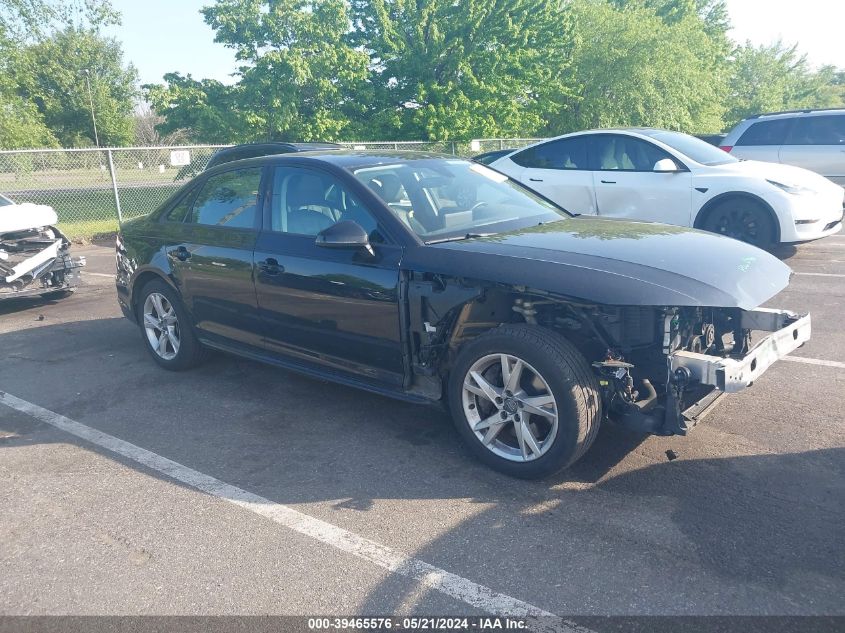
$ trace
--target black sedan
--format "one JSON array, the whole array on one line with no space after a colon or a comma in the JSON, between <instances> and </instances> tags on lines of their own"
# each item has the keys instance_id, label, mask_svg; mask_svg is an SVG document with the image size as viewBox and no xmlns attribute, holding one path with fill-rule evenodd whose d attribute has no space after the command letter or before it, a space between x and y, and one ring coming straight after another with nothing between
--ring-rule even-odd
<instances>
[{"instance_id":1,"label":"black sedan","mask_svg":"<svg viewBox=\"0 0 845 633\"><path fill-rule=\"evenodd\" d=\"M117 241L117 296L126 316L138 323L143 343L156 363L167 369L186 369L201 361L208 349L221 350L408 401L447 404L458 429L472 451L490 466L517 477L541 477L570 465L587 451L604 419L650 434L685 434L722 394L746 388L777 360L810 338L810 317L757 307L788 285L790 268L765 252L738 241L686 228L573 216L527 188L476 162L425 154L330 151L264 157L228 163L202 173L149 216L125 223Z\"/></svg>"}]
</instances>

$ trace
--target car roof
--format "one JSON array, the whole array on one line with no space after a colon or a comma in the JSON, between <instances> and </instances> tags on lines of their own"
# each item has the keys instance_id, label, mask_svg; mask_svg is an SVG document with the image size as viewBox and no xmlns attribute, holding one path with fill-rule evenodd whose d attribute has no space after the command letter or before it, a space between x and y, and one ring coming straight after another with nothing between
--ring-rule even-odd
<instances>
[{"instance_id":1,"label":"car roof","mask_svg":"<svg viewBox=\"0 0 845 633\"><path fill-rule=\"evenodd\" d=\"M744 121L750 121L765 118L790 118L810 116L821 116L827 114L841 114L845 115L845 108L820 108L818 109L803 109L764 113L760 113L747 117Z\"/></svg>"},{"instance_id":2,"label":"car roof","mask_svg":"<svg viewBox=\"0 0 845 633\"><path fill-rule=\"evenodd\" d=\"M406 162L435 159L469 161L468 158L446 154L428 152L401 150L356 150L340 149L338 150L316 150L282 154L274 154L238 160L224 163L213 168L237 165L289 163L287 164L315 162L330 164L348 170L353 170L364 167L394 164L399 161Z\"/></svg>"}]
</instances>

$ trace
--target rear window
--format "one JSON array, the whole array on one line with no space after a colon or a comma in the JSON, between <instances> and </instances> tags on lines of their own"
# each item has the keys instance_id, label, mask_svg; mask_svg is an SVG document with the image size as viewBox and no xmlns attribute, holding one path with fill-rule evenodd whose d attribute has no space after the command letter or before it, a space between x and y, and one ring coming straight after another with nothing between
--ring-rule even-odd
<instances>
[{"instance_id":1,"label":"rear window","mask_svg":"<svg viewBox=\"0 0 845 633\"><path fill-rule=\"evenodd\" d=\"M252 228L255 224L259 186L261 178L261 168L250 168L226 172L210 177L196 196L188 221L192 223L215 226L224 226L238 228Z\"/></svg>"},{"instance_id":2,"label":"rear window","mask_svg":"<svg viewBox=\"0 0 845 633\"><path fill-rule=\"evenodd\" d=\"M585 135L571 138L561 139L534 146L511 157L512 161L521 166L533 168L565 170L588 169L587 160L587 143Z\"/></svg>"},{"instance_id":3,"label":"rear window","mask_svg":"<svg viewBox=\"0 0 845 633\"><path fill-rule=\"evenodd\" d=\"M797 119L788 144L793 145L845 145L845 115L824 115L822 116L810 116Z\"/></svg>"},{"instance_id":4,"label":"rear window","mask_svg":"<svg viewBox=\"0 0 845 633\"><path fill-rule=\"evenodd\" d=\"M752 124L741 136L736 143L737 146L765 146L780 145L784 144L787 134L792 123L793 119L789 118L780 119L765 121L759 121Z\"/></svg>"}]
</instances>

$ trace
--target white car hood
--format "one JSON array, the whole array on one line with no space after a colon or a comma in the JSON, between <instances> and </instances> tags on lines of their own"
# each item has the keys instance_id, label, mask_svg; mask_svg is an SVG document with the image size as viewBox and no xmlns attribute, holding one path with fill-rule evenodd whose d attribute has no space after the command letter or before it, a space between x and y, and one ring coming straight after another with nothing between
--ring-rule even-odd
<instances>
[{"instance_id":1,"label":"white car hood","mask_svg":"<svg viewBox=\"0 0 845 633\"><path fill-rule=\"evenodd\" d=\"M0 234L57 224L57 214L51 206L28 203L16 204L0 206Z\"/></svg>"},{"instance_id":2,"label":"white car hood","mask_svg":"<svg viewBox=\"0 0 845 633\"><path fill-rule=\"evenodd\" d=\"M755 177L778 182L785 185L805 187L818 192L829 192L835 190L842 191L842 187L822 176L814 172L798 167L784 164L750 160L744 160L738 162L719 165L718 169L726 173L744 176Z\"/></svg>"}]
</instances>

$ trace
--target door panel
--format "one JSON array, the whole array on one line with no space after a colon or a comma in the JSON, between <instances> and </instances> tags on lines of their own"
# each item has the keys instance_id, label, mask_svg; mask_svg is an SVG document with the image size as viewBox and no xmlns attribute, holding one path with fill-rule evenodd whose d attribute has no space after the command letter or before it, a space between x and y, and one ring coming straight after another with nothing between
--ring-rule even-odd
<instances>
[{"instance_id":1,"label":"door panel","mask_svg":"<svg viewBox=\"0 0 845 633\"><path fill-rule=\"evenodd\" d=\"M294 167L277 167L272 182L272 202L264 220L266 230L260 232L254 255L256 287L259 313L263 321L266 347L273 353L288 355L313 364L342 371L379 383L400 386L404 378L399 306L399 264L402 248L385 243L374 219L334 176L316 170ZM363 226L370 236L375 257L364 250L335 249L317 246L315 239L317 233L338 220L352 220Z\"/></svg>"},{"instance_id":2,"label":"door panel","mask_svg":"<svg viewBox=\"0 0 845 633\"><path fill-rule=\"evenodd\" d=\"M845 185L845 115L826 115L822 116L809 116L796 119L787 143L780 148L780 162L804 168L818 173L841 185Z\"/></svg>"},{"instance_id":3,"label":"door panel","mask_svg":"<svg viewBox=\"0 0 845 633\"><path fill-rule=\"evenodd\" d=\"M660 148L646 141L633 137L618 135L595 135L591 144L591 156L596 169L591 175L594 181L598 212L600 216L659 222L689 227L691 221L692 179L689 171L669 172L654 172L653 167L657 161L668 158L679 164L676 160Z\"/></svg>"},{"instance_id":4,"label":"door panel","mask_svg":"<svg viewBox=\"0 0 845 633\"><path fill-rule=\"evenodd\" d=\"M596 204L592 176L589 170L587 150L587 136L576 136L556 140L531 147L514 155L511 159L520 169L518 180L555 202L572 213L596 215Z\"/></svg>"},{"instance_id":5,"label":"door panel","mask_svg":"<svg viewBox=\"0 0 845 633\"><path fill-rule=\"evenodd\" d=\"M201 337L222 343L233 342L258 348L262 347L262 323L259 317L253 274L253 252L257 236L256 226L260 219L261 167L228 171L209 177L198 191L182 226L184 242L167 248L167 255L173 269L180 271L182 294Z\"/></svg>"}]
</instances>

